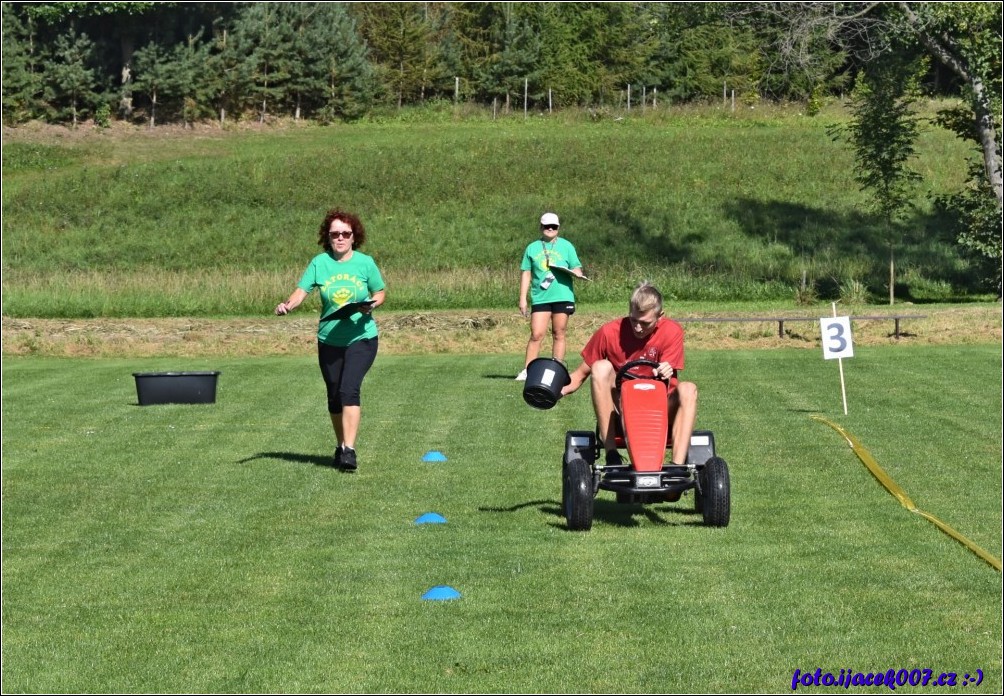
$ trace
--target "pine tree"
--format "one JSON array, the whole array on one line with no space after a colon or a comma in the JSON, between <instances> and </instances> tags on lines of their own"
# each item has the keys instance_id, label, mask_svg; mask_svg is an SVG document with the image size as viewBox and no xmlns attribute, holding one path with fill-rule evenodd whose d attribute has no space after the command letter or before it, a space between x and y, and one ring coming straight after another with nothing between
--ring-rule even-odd
<instances>
[{"instance_id":1,"label":"pine tree","mask_svg":"<svg viewBox=\"0 0 1004 696\"><path fill-rule=\"evenodd\" d=\"M375 72L368 58L367 48L356 31L356 25L343 5L323 3L317 21L311 24L313 30L309 34L311 43L322 49L318 65L322 69L323 95L320 111L323 120L343 119L350 120L361 117L372 105L379 89Z\"/></svg>"},{"instance_id":2,"label":"pine tree","mask_svg":"<svg viewBox=\"0 0 1004 696\"><path fill-rule=\"evenodd\" d=\"M300 120L306 111L314 111L323 100L324 86L324 55L329 48L317 43L326 28L326 19L323 15L323 6L319 3L285 3L280 7L291 27L292 33L291 57L292 69L288 85L289 94L292 100L293 115L295 120Z\"/></svg>"},{"instance_id":3,"label":"pine tree","mask_svg":"<svg viewBox=\"0 0 1004 696\"><path fill-rule=\"evenodd\" d=\"M504 21L498 3L460 3L451 6L449 35L451 52L454 56L454 71L457 76L466 76L469 82L471 96L480 101L490 100L491 96L498 93L488 76L490 65L501 48L495 37L499 33L495 29L497 23Z\"/></svg>"},{"instance_id":4,"label":"pine tree","mask_svg":"<svg viewBox=\"0 0 1004 696\"><path fill-rule=\"evenodd\" d=\"M60 35L55 41L53 57L46 75L48 94L52 95L52 104L57 109L57 113L64 116L68 113L74 128L97 100L95 69L88 67L93 57L94 45L86 34L69 33Z\"/></svg>"},{"instance_id":5,"label":"pine tree","mask_svg":"<svg viewBox=\"0 0 1004 696\"><path fill-rule=\"evenodd\" d=\"M404 104L421 98L426 84L430 64L434 63L433 53L435 48L431 41L433 33L431 25L425 19L421 5L417 3L359 3L353 7L359 19L359 28L370 49L372 58L378 67L378 75L399 109Z\"/></svg>"},{"instance_id":6,"label":"pine tree","mask_svg":"<svg viewBox=\"0 0 1004 696\"><path fill-rule=\"evenodd\" d=\"M259 110L259 120L264 123L269 113L270 104L276 109L293 101L289 87L289 82L294 71L293 56L294 33L288 11L281 9L287 4L251 3L243 9L235 28L241 39L241 44L252 47L247 57L250 80L250 93Z\"/></svg>"},{"instance_id":7,"label":"pine tree","mask_svg":"<svg viewBox=\"0 0 1004 696\"><path fill-rule=\"evenodd\" d=\"M221 125L225 124L228 118L238 118L248 103L250 90L250 66L247 57L252 47L243 45L241 34L233 30L227 22L221 22L216 26L205 69L197 79L197 91L209 94L212 103Z\"/></svg>"},{"instance_id":8,"label":"pine tree","mask_svg":"<svg viewBox=\"0 0 1004 696\"><path fill-rule=\"evenodd\" d=\"M184 43L176 45L172 53L172 61L174 65L177 94L181 101L181 115L185 127L191 126L203 113L212 113L206 107L211 101L211 93L202 77L203 72L209 62L210 44L202 40L202 29L195 34L188 36Z\"/></svg>"},{"instance_id":9,"label":"pine tree","mask_svg":"<svg viewBox=\"0 0 1004 696\"><path fill-rule=\"evenodd\" d=\"M3 84L2 103L4 123L17 124L30 119L40 111L40 102L43 90L42 76L37 64L37 58L34 52L33 30L30 16L22 19L9 3L2 3L3 46L2 77Z\"/></svg>"},{"instance_id":10,"label":"pine tree","mask_svg":"<svg viewBox=\"0 0 1004 696\"><path fill-rule=\"evenodd\" d=\"M487 78L500 96L504 97L505 109L509 111L512 95L519 95L521 101L525 89L532 81L535 91L535 96L539 97L540 81L540 64L541 42L538 34L528 19L510 15L505 25L501 27L502 33L500 38L501 50L488 65Z\"/></svg>"},{"instance_id":11,"label":"pine tree","mask_svg":"<svg viewBox=\"0 0 1004 696\"><path fill-rule=\"evenodd\" d=\"M150 100L150 111L148 119L149 128L153 128L156 124L158 101L160 97L171 93L176 87L176 64L172 60L173 56L157 42L152 41L136 51L133 56L135 73L133 80L133 90L143 94Z\"/></svg>"}]
</instances>

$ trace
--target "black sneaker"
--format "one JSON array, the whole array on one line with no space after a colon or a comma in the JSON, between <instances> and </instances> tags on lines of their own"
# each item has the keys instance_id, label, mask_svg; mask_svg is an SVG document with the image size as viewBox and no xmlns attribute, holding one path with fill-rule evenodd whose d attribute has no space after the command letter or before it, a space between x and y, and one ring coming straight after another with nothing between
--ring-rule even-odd
<instances>
[{"instance_id":1,"label":"black sneaker","mask_svg":"<svg viewBox=\"0 0 1004 696\"><path fill-rule=\"evenodd\" d=\"M606 466L619 466L623 465L623 460L619 451L615 449L606 451L605 456L605 462Z\"/></svg>"},{"instance_id":2,"label":"black sneaker","mask_svg":"<svg viewBox=\"0 0 1004 696\"><path fill-rule=\"evenodd\" d=\"M343 448L341 454L341 467L343 471L352 472L356 471L358 467L356 456L356 451L352 448Z\"/></svg>"},{"instance_id":3,"label":"black sneaker","mask_svg":"<svg viewBox=\"0 0 1004 696\"><path fill-rule=\"evenodd\" d=\"M343 465L342 450L341 446L337 446L334 452L331 465L335 468L340 469Z\"/></svg>"}]
</instances>

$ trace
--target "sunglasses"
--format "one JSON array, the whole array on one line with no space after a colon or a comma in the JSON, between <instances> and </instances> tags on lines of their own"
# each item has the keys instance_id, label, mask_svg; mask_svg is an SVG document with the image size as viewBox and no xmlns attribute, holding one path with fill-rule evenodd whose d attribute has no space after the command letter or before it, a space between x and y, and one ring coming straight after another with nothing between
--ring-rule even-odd
<instances>
[{"instance_id":1,"label":"sunglasses","mask_svg":"<svg viewBox=\"0 0 1004 696\"><path fill-rule=\"evenodd\" d=\"M543 224L542 229L547 230L558 230L560 226L551 224L552 225L544 225Z\"/></svg>"},{"instance_id":2,"label":"sunglasses","mask_svg":"<svg viewBox=\"0 0 1004 696\"><path fill-rule=\"evenodd\" d=\"M354 233L351 231L333 231L329 233L329 237L332 238L343 239L347 239L352 237Z\"/></svg>"}]
</instances>

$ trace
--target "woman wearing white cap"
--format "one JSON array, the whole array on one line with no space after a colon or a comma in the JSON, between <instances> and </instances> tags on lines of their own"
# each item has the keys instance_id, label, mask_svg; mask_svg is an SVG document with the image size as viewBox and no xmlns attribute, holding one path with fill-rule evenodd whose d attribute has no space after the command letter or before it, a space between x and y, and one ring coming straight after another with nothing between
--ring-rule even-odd
<instances>
[{"instance_id":1,"label":"woman wearing white cap","mask_svg":"<svg viewBox=\"0 0 1004 696\"><path fill-rule=\"evenodd\" d=\"M528 244L523 255L521 265L521 280L518 304L521 315L531 317L531 335L527 345L524 368L515 379L519 381L526 381L526 366L538 357L543 338L550 323L553 343L552 352L554 359L564 361L565 351L565 339L568 317L575 311L575 298L573 290L573 277L585 278L574 246L564 238L559 237L560 220L555 213L547 212L540 219L541 238ZM527 303L527 291L530 291L530 304Z\"/></svg>"}]
</instances>

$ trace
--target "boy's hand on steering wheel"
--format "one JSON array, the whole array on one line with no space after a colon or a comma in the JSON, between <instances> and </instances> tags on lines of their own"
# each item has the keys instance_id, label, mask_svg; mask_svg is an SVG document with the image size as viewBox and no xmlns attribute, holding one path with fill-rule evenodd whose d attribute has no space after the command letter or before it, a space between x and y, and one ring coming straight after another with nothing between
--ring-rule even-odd
<instances>
[{"instance_id":1,"label":"boy's hand on steering wheel","mask_svg":"<svg viewBox=\"0 0 1004 696\"><path fill-rule=\"evenodd\" d=\"M671 379L674 373L674 370L672 366L669 362L661 362L654 370L656 377L667 381Z\"/></svg>"}]
</instances>

